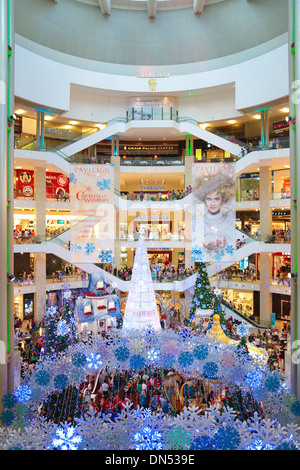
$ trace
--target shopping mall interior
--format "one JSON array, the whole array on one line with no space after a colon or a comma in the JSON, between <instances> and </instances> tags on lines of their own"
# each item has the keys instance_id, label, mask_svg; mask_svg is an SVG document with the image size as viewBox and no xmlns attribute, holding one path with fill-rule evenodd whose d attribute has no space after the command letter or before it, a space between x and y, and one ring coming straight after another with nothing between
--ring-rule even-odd
<instances>
[{"instance_id":1,"label":"shopping mall interior","mask_svg":"<svg viewBox=\"0 0 300 470\"><path fill-rule=\"evenodd\" d=\"M27 346L38 339L42 345L46 311L63 308L66 291L75 306L79 297L90 294L91 279L95 274L102 279L110 296L117 295L121 320L125 314L139 254L138 248L141 232L145 243L157 310L164 330L191 326L191 310L202 263L195 257L192 242L193 223L192 218L194 172L197 165L229 165L234 171L235 237L234 257L227 261L209 259L206 265L211 290L218 296L225 321L246 325L254 335L279 333L283 347L275 362L299 401L300 373L291 362L291 343L299 326L297 303L297 204L295 188L299 170L295 165L297 153L296 122L297 104L291 91L297 90L297 25L300 20L298 0L171 0L167 1L117 0L1 0L1 27L7 37L1 39L0 95L1 99L0 139L1 179L1 223L4 234L1 243L1 352L5 359L1 363L1 396L8 396L20 382L16 377L26 361ZM88 260L74 256L73 228L78 193L74 193L74 168L112 168L111 209L109 223L114 226L113 257ZM96 319L94 333L104 338L108 330L116 327L116 318L107 314ZM78 335L85 335L90 328L88 319L77 319ZM200 320L201 328L207 327L208 313Z\"/></svg>"}]
</instances>

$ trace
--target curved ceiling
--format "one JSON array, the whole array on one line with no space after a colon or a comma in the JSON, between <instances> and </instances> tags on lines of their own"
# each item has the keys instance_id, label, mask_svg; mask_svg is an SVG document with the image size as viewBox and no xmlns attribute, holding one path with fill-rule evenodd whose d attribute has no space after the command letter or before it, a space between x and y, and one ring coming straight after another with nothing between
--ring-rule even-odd
<instances>
[{"instance_id":1,"label":"curved ceiling","mask_svg":"<svg viewBox=\"0 0 300 470\"><path fill-rule=\"evenodd\" d=\"M44 54L48 50L87 60L120 65L149 66L163 66L201 63L239 54L239 61L243 52L260 47L260 53L264 53L278 45L288 31L288 2L280 0L191 0L149 0L145 1L133 0L80 0L15 0L15 27L16 37L24 40L29 48L30 44L42 46Z\"/></svg>"}]
</instances>

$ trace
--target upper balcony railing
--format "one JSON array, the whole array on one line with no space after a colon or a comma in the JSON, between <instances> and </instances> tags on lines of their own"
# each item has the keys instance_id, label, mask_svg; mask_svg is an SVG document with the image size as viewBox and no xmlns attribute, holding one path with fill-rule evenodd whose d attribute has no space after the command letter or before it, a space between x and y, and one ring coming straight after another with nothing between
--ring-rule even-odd
<instances>
[{"instance_id":1,"label":"upper balcony railing","mask_svg":"<svg viewBox=\"0 0 300 470\"><path fill-rule=\"evenodd\" d=\"M96 163L96 161L87 161L88 156L83 153L78 153L68 157L64 152L64 148L71 144L79 141L99 131L100 127L93 127L84 132L71 135L61 141L61 143L57 144L58 138L63 137L63 134L54 134L51 140L46 137L43 147L38 147L36 140L28 141L28 139L19 139L15 141L15 148L29 150L50 151L54 152L69 162L84 163ZM202 123L190 117L179 117L177 108L167 106L149 107L136 106L126 111L126 117L117 117L102 124L104 129L117 123L127 123L132 121L169 120L179 123L188 123L200 128ZM277 138L271 139L268 147L262 146L261 142L246 142L236 138L234 135L224 133L212 127L205 127L205 130L241 147L242 151L237 157L232 156L233 160L239 159L253 151L276 149L289 147L289 138ZM151 165L183 165L184 163L180 157L174 160L166 160L166 156L163 157L166 162L162 163L158 159L156 162L151 160ZM147 159L141 158L138 163L134 163L133 159L125 161L122 161L122 165L144 165L147 163L142 163ZM57 136L55 145L52 143ZM107 163L111 160L109 155L108 159Z\"/></svg>"}]
</instances>

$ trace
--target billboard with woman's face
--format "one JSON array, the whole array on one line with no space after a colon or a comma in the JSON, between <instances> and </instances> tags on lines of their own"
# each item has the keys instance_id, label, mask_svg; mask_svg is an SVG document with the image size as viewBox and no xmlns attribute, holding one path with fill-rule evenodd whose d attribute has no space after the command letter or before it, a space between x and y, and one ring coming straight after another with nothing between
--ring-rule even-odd
<instances>
[{"instance_id":1,"label":"billboard with woman's face","mask_svg":"<svg viewBox=\"0 0 300 470\"><path fill-rule=\"evenodd\" d=\"M191 245L192 253L192 261L220 262L235 261L236 240L235 215L235 163L195 163L193 166L193 181L192 230L192 241Z\"/></svg>"}]
</instances>

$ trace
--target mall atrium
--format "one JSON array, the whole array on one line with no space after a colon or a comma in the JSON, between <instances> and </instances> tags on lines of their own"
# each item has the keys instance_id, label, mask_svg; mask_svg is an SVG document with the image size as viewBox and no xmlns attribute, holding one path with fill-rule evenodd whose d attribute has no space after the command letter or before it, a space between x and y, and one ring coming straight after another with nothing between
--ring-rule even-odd
<instances>
[{"instance_id":1,"label":"mall atrium","mask_svg":"<svg viewBox=\"0 0 300 470\"><path fill-rule=\"evenodd\" d=\"M67 299L75 313L77 334L82 338L89 334L105 339L111 330L117 331L127 314L127 329L135 329L134 313L126 314L134 305L134 288L148 282L146 306L139 307L143 314L151 304L158 316L157 328L173 334L185 328L194 333L210 331L213 310L199 309L191 316L200 274L204 262L210 290L219 301L219 315L234 341L240 341L238 326L243 325L257 340L256 344L262 356L267 348L266 335L280 337L280 351L272 363L271 370L281 373L295 399L294 422L298 424L300 405L300 373L297 361L293 361L294 343L300 333L297 297L297 255L299 248L297 228L297 184L299 173L296 163L300 149L296 126L298 106L300 4L295 0L0 0L1 41L0 56L0 102L1 254L0 375L2 424L14 425L7 412L14 409L14 389L31 385L32 377L49 366L25 365L28 351L37 341L45 358L47 322L50 308L61 316ZM230 227L224 231L228 239L232 229L234 242L204 256L198 245L207 241L203 226L203 204L195 204L201 200L201 171L214 172L210 190L219 175L229 172L233 214ZM149 279L133 274L144 254L149 265ZM206 380L214 379L214 394L225 399L217 378L206 373ZM107 294L107 300L93 300L95 283ZM161 430L165 440L162 448L172 449L169 431ZM83 212L90 221L82 232L78 228ZM40 376L35 380L43 391L49 386ZM71 350L73 355L84 354L78 345ZM79 243L85 236L87 241L84 254ZM228 198L221 189L222 203L229 205ZM135 369L143 369L145 362L137 362ZM94 184L98 192L97 201L92 193ZM0 447L9 448L0 436ZM101 174L105 178L97 183L95 176ZM179 352L179 371L184 361ZM124 355L113 359L126 362ZM198 448L189 443L184 449Z\"/></svg>"}]
</instances>

